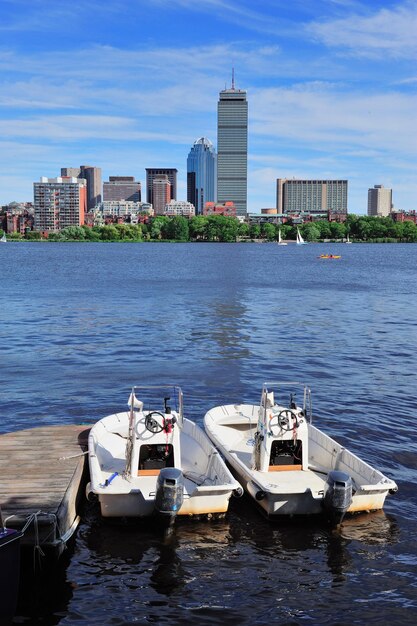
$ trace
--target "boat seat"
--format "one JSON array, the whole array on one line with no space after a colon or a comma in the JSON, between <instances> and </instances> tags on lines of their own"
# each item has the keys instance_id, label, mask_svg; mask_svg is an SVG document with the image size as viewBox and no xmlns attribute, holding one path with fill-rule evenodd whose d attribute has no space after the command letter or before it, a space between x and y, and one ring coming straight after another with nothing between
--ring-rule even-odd
<instances>
[{"instance_id":1,"label":"boat seat","mask_svg":"<svg viewBox=\"0 0 417 626\"><path fill-rule=\"evenodd\" d=\"M268 471L272 472L281 471L301 471L302 469L302 465L300 464L296 464L298 465L291 464L293 465L270 465L268 469Z\"/></svg>"},{"instance_id":2,"label":"boat seat","mask_svg":"<svg viewBox=\"0 0 417 626\"><path fill-rule=\"evenodd\" d=\"M160 469L142 469L137 471L137 475L140 476L158 476L160 472Z\"/></svg>"}]
</instances>

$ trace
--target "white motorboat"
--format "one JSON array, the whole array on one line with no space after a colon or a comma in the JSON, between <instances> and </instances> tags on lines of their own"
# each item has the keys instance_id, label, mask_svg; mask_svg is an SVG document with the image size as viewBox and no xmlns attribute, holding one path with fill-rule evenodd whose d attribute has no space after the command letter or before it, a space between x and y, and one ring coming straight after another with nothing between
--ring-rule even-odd
<instances>
[{"instance_id":1,"label":"white motorboat","mask_svg":"<svg viewBox=\"0 0 417 626\"><path fill-rule=\"evenodd\" d=\"M223 460L203 430L183 416L183 395L180 387L174 385L163 386L133 387L129 400L129 410L104 417L91 428L88 445L90 480L87 486L87 497L98 496L102 517L149 517L155 515L171 524L177 515L223 515L227 510L231 494L242 495L243 491L238 482L234 479ZM161 406L157 408L154 402L157 393ZM137 396L138 392L142 395L141 401Z\"/></svg>"},{"instance_id":2,"label":"white motorboat","mask_svg":"<svg viewBox=\"0 0 417 626\"><path fill-rule=\"evenodd\" d=\"M312 425L311 394L309 388L299 383L264 383L262 390L260 404L232 404L215 407L208 411L204 419L206 432L221 453L246 492L257 502L268 517L325 514L338 524L346 513L361 512L382 509L387 494L397 492L397 484ZM296 405L296 390L303 392L302 406ZM284 396L290 389L289 402L284 401Z\"/></svg>"}]
</instances>

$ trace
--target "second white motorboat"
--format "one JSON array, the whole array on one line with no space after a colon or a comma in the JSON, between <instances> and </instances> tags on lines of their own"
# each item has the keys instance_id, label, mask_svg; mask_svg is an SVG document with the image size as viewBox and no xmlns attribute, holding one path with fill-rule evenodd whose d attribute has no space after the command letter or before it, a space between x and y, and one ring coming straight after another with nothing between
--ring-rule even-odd
<instances>
[{"instance_id":1,"label":"second white motorboat","mask_svg":"<svg viewBox=\"0 0 417 626\"><path fill-rule=\"evenodd\" d=\"M223 514L227 511L231 494L240 495L244 492L226 466L223 460L203 430L183 416L183 395L180 387L173 385L163 386L134 386L129 399L129 410L104 417L91 428L88 445L90 480L87 486L87 497L94 495L99 499L102 517L145 517L156 516L170 525L177 516L204 515L209 516ZM146 402L155 402L155 391L160 397L160 408Z\"/></svg>"},{"instance_id":2,"label":"second white motorboat","mask_svg":"<svg viewBox=\"0 0 417 626\"><path fill-rule=\"evenodd\" d=\"M310 389L298 383L264 383L259 404L232 404L214 407L205 415L204 422L206 432L219 450L245 490L258 504L268 517L325 514L336 523L340 522L347 513L382 509L387 494L398 491L396 483L343 447L312 424L311 398ZM303 393L303 403L298 407L295 393L297 389ZM284 398L284 392L290 386L292 391L287 402Z\"/></svg>"}]
</instances>

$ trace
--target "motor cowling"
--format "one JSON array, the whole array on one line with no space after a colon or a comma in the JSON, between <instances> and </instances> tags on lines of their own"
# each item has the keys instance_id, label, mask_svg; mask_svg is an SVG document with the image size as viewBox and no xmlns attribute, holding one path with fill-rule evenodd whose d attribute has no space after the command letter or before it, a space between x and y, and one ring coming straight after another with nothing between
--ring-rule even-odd
<instances>
[{"instance_id":1,"label":"motor cowling","mask_svg":"<svg viewBox=\"0 0 417 626\"><path fill-rule=\"evenodd\" d=\"M159 518L165 520L168 524L173 522L182 505L184 496L184 478L182 472L177 468L169 467L161 469L158 476L155 499L155 512Z\"/></svg>"},{"instance_id":2,"label":"motor cowling","mask_svg":"<svg viewBox=\"0 0 417 626\"><path fill-rule=\"evenodd\" d=\"M332 520L337 524L341 523L346 512L349 508L352 502L353 489L352 480L350 476L344 472L333 470L328 473L325 487L323 504L325 509L329 514Z\"/></svg>"}]
</instances>

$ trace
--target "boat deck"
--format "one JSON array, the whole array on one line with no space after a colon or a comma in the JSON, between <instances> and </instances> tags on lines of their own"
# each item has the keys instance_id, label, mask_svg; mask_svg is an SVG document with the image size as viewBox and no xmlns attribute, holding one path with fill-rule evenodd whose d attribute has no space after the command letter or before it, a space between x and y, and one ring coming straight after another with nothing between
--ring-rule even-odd
<instances>
[{"instance_id":1,"label":"boat deck","mask_svg":"<svg viewBox=\"0 0 417 626\"><path fill-rule=\"evenodd\" d=\"M89 429L79 425L39 427L0 435L0 462L1 484L0 502L5 526L19 530L25 529L21 545L34 545L60 552L78 524L78 507L84 492L86 461L87 440Z\"/></svg>"},{"instance_id":2,"label":"boat deck","mask_svg":"<svg viewBox=\"0 0 417 626\"><path fill-rule=\"evenodd\" d=\"M275 466L271 471L265 472L254 471L253 476L261 485L266 486L272 491L276 488L281 493L304 493L307 489L316 494L323 491L326 479L326 475L310 469L306 470L298 470L297 468L302 466L294 466L294 469L281 469L280 466ZM230 452L245 465L248 470L251 470L252 448L248 449L246 439L241 439Z\"/></svg>"}]
</instances>

